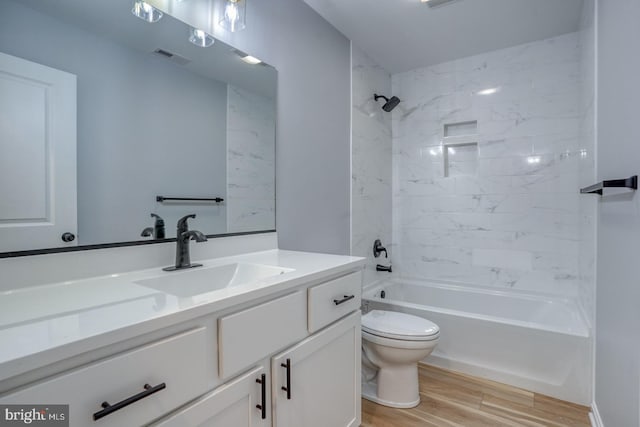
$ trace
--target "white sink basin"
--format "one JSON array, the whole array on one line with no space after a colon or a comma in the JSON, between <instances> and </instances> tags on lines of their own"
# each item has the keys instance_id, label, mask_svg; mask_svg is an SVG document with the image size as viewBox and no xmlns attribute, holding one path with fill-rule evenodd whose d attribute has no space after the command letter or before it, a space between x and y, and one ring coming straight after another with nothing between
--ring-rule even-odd
<instances>
[{"instance_id":1,"label":"white sink basin","mask_svg":"<svg viewBox=\"0 0 640 427\"><path fill-rule=\"evenodd\" d=\"M189 270L170 272L158 277L138 281L134 283L180 297L189 297L226 288L249 284L260 280L294 271L293 269L265 265L242 263L235 263L214 267L196 268Z\"/></svg>"}]
</instances>

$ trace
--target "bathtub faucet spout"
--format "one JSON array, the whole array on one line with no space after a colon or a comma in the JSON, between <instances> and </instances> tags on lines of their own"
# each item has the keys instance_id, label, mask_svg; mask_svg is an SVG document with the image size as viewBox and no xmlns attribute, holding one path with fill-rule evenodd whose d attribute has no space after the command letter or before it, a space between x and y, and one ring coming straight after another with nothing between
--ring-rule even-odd
<instances>
[{"instance_id":1,"label":"bathtub faucet spout","mask_svg":"<svg viewBox=\"0 0 640 427\"><path fill-rule=\"evenodd\" d=\"M376 267L376 271L382 271L391 273L392 271L392 267L391 265L387 266L382 266L384 265L377 264Z\"/></svg>"}]
</instances>

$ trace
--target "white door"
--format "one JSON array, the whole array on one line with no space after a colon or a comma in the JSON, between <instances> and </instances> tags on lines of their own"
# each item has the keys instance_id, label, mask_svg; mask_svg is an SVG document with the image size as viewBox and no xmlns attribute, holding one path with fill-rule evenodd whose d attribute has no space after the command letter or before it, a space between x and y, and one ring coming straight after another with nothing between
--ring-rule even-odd
<instances>
[{"instance_id":1,"label":"white door","mask_svg":"<svg viewBox=\"0 0 640 427\"><path fill-rule=\"evenodd\" d=\"M152 425L152 427L263 427L270 426L270 409L267 382L269 378L267 370L260 366L251 371L221 386L212 392L205 395L189 404L168 417Z\"/></svg>"},{"instance_id":2,"label":"white door","mask_svg":"<svg viewBox=\"0 0 640 427\"><path fill-rule=\"evenodd\" d=\"M61 236L65 233L77 234L76 167L76 76L68 73L5 54L0 53L0 252L78 245L76 239L65 242Z\"/></svg>"},{"instance_id":3,"label":"white door","mask_svg":"<svg viewBox=\"0 0 640 427\"><path fill-rule=\"evenodd\" d=\"M361 417L361 403L360 366L361 360L360 311L312 336L272 359L272 391L274 426L281 427L355 427L360 425ZM287 382L287 372L290 378Z\"/></svg>"}]
</instances>

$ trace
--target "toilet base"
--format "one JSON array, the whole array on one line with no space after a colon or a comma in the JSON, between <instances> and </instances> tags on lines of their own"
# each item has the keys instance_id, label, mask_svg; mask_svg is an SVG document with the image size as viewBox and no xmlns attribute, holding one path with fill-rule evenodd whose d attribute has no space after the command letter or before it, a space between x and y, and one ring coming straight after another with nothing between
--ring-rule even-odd
<instances>
[{"instance_id":1,"label":"toilet base","mask_svg":"<svg viewBox=\"0 0 640 427\"><path fill-rule=\"evenodd\" d=\"M394 402L379 398L377 394L377 383L375 379L374 380L362 383L362 397L365 399L375 403L394 408L398 408L405 409L412 408L418 406L420 402L420 397L418 396L417 400L409 402Z\"/></svg>"}]
</instances>

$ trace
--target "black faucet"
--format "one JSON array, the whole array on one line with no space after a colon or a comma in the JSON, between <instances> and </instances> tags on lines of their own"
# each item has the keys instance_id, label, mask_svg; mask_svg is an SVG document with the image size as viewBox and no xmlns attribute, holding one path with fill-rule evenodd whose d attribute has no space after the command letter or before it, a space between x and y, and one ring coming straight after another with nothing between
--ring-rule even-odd
<instances>
[{"instance_id":1,"label":"black faucet","mask_svg":"<svg viewBox=\"0 0 640 427\"><path fill-rule=\"evenodd\" d=\"M388 254L386 248L382 246L381 240L379 239L375 239L373 247L373 251L374 257L378 258L383 251L385 254L385 258L388 258ZM392 271L392 266L390 265L387 267L377 263L376 267L376 271L382 271L391 273Z\"/></svg>"},{"instance_id":2,"label":"black faucet","mask_svg":"<svg viewBox=\"0 0 640 427\"><path fill-rule=\"evenodd\" d=\"M165 239L165 224L163 219L155 213L151 213L150 216L155 219L154 227L147 227L141 232L141 237L152 237L155 239Z\"/></svg>"},{"instance_id":3,"label":"black faucet","mask_svg":"<svg viewBox=\"0 0 640 427\"><path fill-rule=\"evenodd\" d=\"M190 259L189 240L194 240L197 242L202 242L207 241L207 237L199 231L193 230L189 230L187 222L189 218L195 218L196 214L190 214L180 219L177 224L177 233L176 240L177 240L175 265L170 267L163 268L164 271L172 271L197 267L203 266L200 264L191 264Z\"/></svg>"},{"instance_id":4,"label":"black faucet","mask_svg":"<svg viewBox=\"0 0 640 427\"><path fill-rule=\"evenodd\" d=\"M380 256L381 252L385 252L385 258L388 258L388 254L386 248L382 246L381 240L379 239L375 239L373 247L373 251L374 257L378 258Z\"/></svg>"},{"instance_id":5,"label":"black faucet","mask_svg":"<svg viewBox=\"0 0 640 427\"><path fill-rule=\"evenodd\" d=\"M376 267L376 271L381 272L387 272L391 273L392 271L392 267L391 265L387 266L384 266L380 264L377 264Z\"/></svg>"},{"instance_id":6,"label":"black faucet","mask_svg":"<svg viewBox=\"0 0 640 427\"><path fill-rule=\"evenodd\" d=\"M147 227L143 229L140 236L143 237L153 237L154 232L154 228L152 227Z\"/></svg>"},{"instance_id":7,"label":"black faucet","mask_svg":"<svg viewBox=\"0 0 640 427\"><path fill-rule=\"evenodd\" d=\"M165 225L164 221L161 217L154 213L151 213L150 216L155 219L154 228L154 238L157 239L164 239L165 237Z\"/></svg>"}]
</instances>

